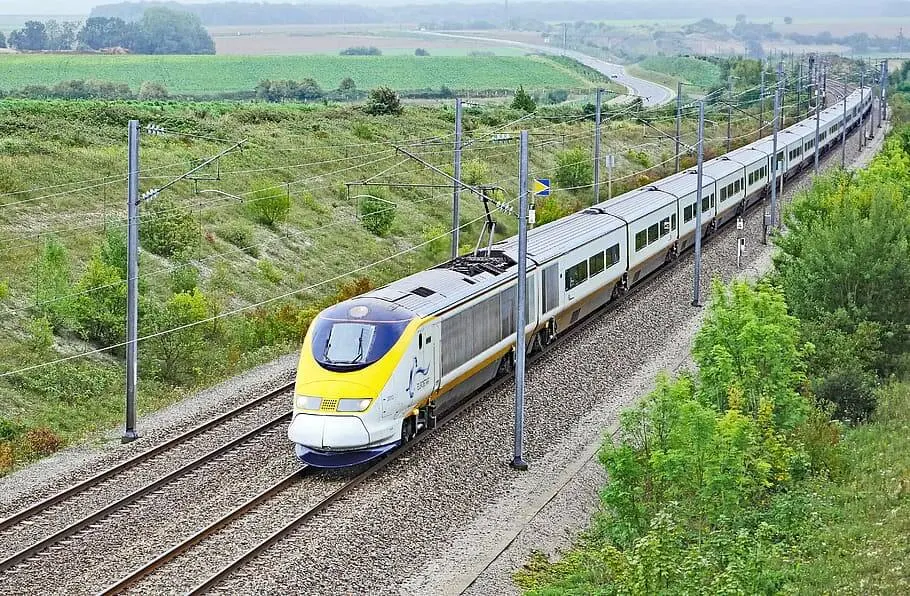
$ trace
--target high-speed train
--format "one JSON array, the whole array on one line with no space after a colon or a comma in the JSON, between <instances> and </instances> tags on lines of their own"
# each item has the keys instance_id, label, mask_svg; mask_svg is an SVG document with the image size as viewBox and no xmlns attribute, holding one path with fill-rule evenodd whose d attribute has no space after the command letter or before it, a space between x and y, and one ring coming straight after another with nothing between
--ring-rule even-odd
<instances>
[{"instance_id":1,"label":"high-speed train","mask_svg":"<svg viewBox=\"0 0 910 596\"><path fill-rule=\"evenodd\" d=\"M438 409L461 399L511 367L515 342L518 238L511 237L475 254L463 256L325 309L312 322L303 343L296 380L293 417L287 433L301 462L318 467L343 467L370 460L411 439L418 431L435 426ZM685 171L529 231L528 236L528 265L527 335L529 350L546 346L560 333L632 286L695 243L696 209L701 209L704 236L769 193L772 167L777 167L777 179L783 181L814 160L815 151L824 151L841 141L842 126L852 130L873 106L869 88L848 95L845 118L842 102L820 113L818 148L815 144L816 124L815 116L780 131L776 157L769 136L703 164L703 199L697 205L696 170Z\"/></svg>"}]
</instances>

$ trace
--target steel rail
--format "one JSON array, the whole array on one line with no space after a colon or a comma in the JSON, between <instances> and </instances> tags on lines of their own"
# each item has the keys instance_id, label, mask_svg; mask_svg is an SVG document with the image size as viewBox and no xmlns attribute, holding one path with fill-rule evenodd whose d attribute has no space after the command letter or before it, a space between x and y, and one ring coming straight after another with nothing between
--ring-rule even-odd
<instances>
[{"instance_id":1,"label":"steel rail","mask_svg":"<svg viewBox=\"0 0 910 596\"><path fill-rule=\"evenodd\" d=\"M106 517L111 513L132 503L176 479L187 474L246 441L290 418L290 412L286 412L275 418L203 455L166 475L151 482L114 502L103 507L58 531L23 549L0 562L0 572L6 571L56 543L69 537L88 526Z\"/></svg>"},{"instance_id":2,"label":"steel rail","mask_svg":"<svg viewBox=\"0 0 910 596\"><path fill-rule=\"evenodd\" d=\"M100 595L111 595L120 592L133 585L163 566L184 552L231 523L259 505L296 484L299 480L300 473L307 468L303 467L296 470L251 498L222 517L151 560L118 580L98 593Z\"/></svg>"},{"instance_id":3,"label":"steel rail","mask_svg":"<svg viewBox=\"0 0 910 596\"><path fill-rule=\"evenodd\" d=\"M289 390L294 386L292 382L241 405L156 446L49 497L27 507L0 521L0 532L42 512L59 503L75 495L85 491L115 476L163 453L215 427L252 409Z\"/></svg>"}]
</instances>

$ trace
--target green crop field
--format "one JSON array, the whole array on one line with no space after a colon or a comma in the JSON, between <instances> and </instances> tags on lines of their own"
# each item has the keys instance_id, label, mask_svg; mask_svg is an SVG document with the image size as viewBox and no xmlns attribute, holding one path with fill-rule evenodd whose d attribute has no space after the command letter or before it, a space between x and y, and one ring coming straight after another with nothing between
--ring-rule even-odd
<instances>
[{"instance_id":1,"label":"green crop field","mask_svg":"<svg viewBox=\"0 0 910 596\"><path fill-rule=\"evenodd\" d=\"M560 67L543 57L491 56L333 56L317 55L295 56L233 56L9 55L3 57L4 73L0 87L7 89L19 89L28 85L52 85L62 80L91 79L125 83L135 90L146 80L164 83L171 93L202 94L251 90L263 79L315 79L324 89L335 89L343 78L350 76L361 90L383 85L402 90L447 87L459 90L508 89L521 85L533 89L576 88L592 87L593 83L581 75Z\"/></svg>"},{"instance_id":2,"label":"green crop field","mask_svg":"<svg viewBox=\"0 0 910 596\"><path fill-rule=\"evenodd\" d=\"M677 57L650 57L637 64L640 68L669 76L703 88L709 87L720 82L720 68L714 64L700 59L679 56Z\"/></svg>"}]
</instances>

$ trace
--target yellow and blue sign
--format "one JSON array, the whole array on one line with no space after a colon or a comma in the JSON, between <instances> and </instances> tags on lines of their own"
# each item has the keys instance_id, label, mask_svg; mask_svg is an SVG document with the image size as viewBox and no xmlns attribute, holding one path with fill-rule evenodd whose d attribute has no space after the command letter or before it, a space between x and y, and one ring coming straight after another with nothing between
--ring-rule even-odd
<instances>
[{"instance_id":1,"label":"yellow and blue sign","mask_svg":"<svg viewBox=\"0 0 910 596\"><path fill-rule=\"evenodd\" d=\"M534 178L532 186L532 192L534 196L545 197L550 195L551 186L550 183L550 179L538 179Z\"/></svg>"}]
</instances>

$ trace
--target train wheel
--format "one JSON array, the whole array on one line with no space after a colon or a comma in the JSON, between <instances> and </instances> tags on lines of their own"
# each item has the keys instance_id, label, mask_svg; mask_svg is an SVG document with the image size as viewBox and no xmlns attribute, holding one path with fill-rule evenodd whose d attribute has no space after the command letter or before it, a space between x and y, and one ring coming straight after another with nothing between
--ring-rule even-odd
<instances>
[{"instance_id":1,"label":"train wheel","mask_svg":"<svg viewBox=\"0 0 910 596\"><path fill-rule=\"evenodd\" d=\"M416 420L413 416L409 416L404 419L402 423L401 438L401 443L404 444L411 441L411 439L415 436L416 432L415 424Z\"/></svg>"}]
</instances>

